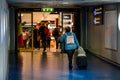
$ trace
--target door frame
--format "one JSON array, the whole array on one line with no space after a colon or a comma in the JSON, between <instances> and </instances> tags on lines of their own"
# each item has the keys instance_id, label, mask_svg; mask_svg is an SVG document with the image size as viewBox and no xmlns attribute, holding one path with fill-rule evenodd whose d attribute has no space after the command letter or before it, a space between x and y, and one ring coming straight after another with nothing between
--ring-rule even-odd
<instances>
[{"instance_id":1,"label":"door frame","mask_svg":"<svg viewBox=\"0 0 120 80\"><path fill-rule=\"evenodd\" d=\"M21 12L17 12L16 15L17 16L16 19L17 17L16 22L16 33L17 33L16 37L16 41L17 51L33 51L34 47L32 46L34 45L33 42L33 27L34 29L33 24L33 12L31 11L32 12L23 11L19 11ZM21 19L22 14L24 14L25 13L30 14L31 18L30 16L31 20L30 18L31 22L31 24L29 28L31 28L32 41L32 45L31 48L26 49L28 48L24 49L19 47L18 44L18 36L17 38L18 34L18 25L19 27L18 22L18 18L20 18L22 22L22 17Z\"/></svg>"}]
</instances>

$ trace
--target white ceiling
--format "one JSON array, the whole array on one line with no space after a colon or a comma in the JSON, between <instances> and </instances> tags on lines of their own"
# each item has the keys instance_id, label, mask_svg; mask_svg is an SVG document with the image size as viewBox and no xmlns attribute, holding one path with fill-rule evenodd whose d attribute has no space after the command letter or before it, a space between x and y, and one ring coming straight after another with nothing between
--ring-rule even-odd
<instances>
[{"instance_id":1,"label":"white ceiling","mask_svg":"<svg viewBox=\"0 0 120 80\"><path fill-rule=\"evenodd\" d=\"M72 8L84 6L95 5L107 4L114 3L120 3L120 0L8 0L8 2L10 6L20 7L23 8L21 7L26 8L34 8L47 7L62 8Z\"/></svg>"}]
</instances>

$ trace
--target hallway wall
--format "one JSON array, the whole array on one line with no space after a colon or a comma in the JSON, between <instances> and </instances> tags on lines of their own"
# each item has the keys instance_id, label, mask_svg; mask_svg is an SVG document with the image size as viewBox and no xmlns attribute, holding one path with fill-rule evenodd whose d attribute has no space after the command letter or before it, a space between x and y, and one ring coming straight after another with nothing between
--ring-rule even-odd
<instances>
[{"instance_id":1,"label":"hallway wall","mask_svg":"<svg viewBox=\"0 0 120 80\"><path fill-rule=\"evenodd\" d=\"M120 38L119 34L120 36L120 32L117 28L117 50L111 49L105 47L105 21L104 21L103 25L94 25L93 23L94 15L93 17L93 12L91 11L89 11L88 16L88 20L87 35L87 49L95 54L107 59L114 62L115 64L117 64L115 63L120 64ZM120 4L113 4L109 5L104 5L104 13L105 11L116 10L118 14L115 14L117 15L117 19L116 22L118 22L118 15L120 13L120 9L118 8L120 8ZM105 15L104 15L103 19L104 18L103 20L105 20ZM111 20L112 22L112 19ZM118 28L118 25L117 26Z\"/></svg>"},{"instance_id":2,"label":"hallway wall","mask_svg":"<svg viewBox=\"0 0 120 80\"><path fill-rule=\"evenodd\" d=\"M8 67L8 55L9 43L10 39L9 32L9 24L8 26L9 22L8 24L9 16L8 6L6 0L1 0L0 5L0 80L6 80L7 76L7 73L8 69L7 71Z\"/></svg>"},{"instance_id":3,"label":"hallway wall","mask_svg":"<svg viewBox=\"0 0 120 80\"><path fill-rule=\"evenodd\" d=\"M10 53L15 53L15 45L16 47L15 42L15 36L17 35L15 30L16 28L15 24L16 26L15 21L15 8L11 7L10 6L9 11L10 19L9 17L10 27L10 51L9 49Z\"/></svg>"}]
</instances>

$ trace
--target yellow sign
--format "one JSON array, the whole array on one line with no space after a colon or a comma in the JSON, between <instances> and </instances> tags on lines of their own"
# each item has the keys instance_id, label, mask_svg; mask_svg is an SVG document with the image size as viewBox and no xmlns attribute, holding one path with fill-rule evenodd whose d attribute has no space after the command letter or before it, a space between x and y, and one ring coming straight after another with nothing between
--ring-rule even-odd
<instances>
[{"instance_id":1,"label":"yellow sign","mask_svg":"<svg viewBox=\"0 0 120 80\"><path fill-rule=\"evenodd\" d=\"M100 8L96 8L96 11L101 11L102 9L102 7L98 7Z\"/></svg>"},{"instance_id":2,"label":"yellow sign","mask_svg":"<svg viewBox=\"0 0 120 80\"><path fill-rule=\"evenodd\" d=\"M101 19L97 17L96 20L100 20Z\"/></svg>"}]
</instances>

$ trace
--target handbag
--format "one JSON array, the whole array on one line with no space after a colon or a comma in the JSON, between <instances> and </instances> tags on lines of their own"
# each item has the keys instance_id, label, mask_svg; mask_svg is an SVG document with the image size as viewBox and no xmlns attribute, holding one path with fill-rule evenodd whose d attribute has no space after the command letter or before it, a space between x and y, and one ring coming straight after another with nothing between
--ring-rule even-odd
<instances>
[{"instance_id":1,"label":"handbag","mask_svg":"<svg viewBox=\"0 0 120 80\"><path fill-rule=\"evenodd\" d=\"M77 54L77 56L86 56L86 53L82 47L79 47L79 48L75 50L75 54Z\"/></svg>"}]
</instances>

